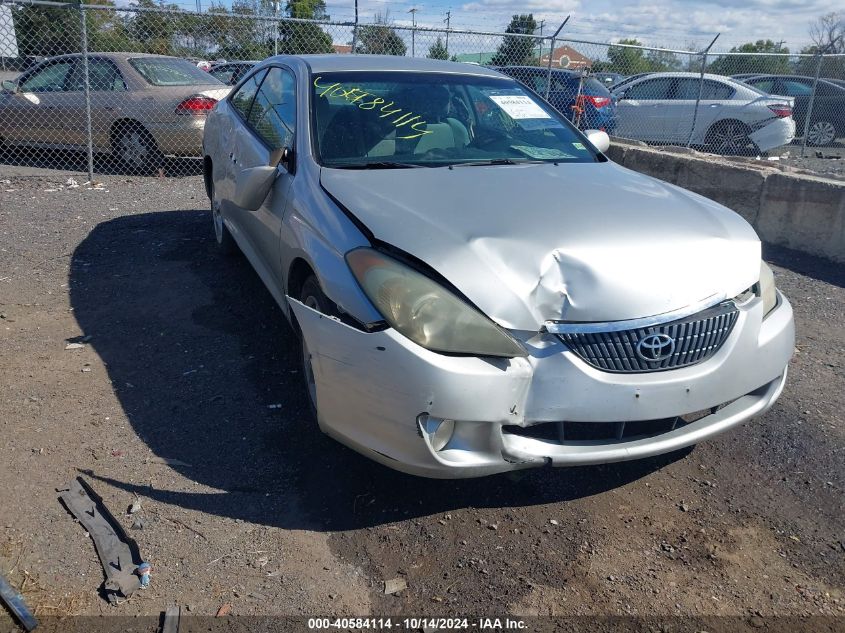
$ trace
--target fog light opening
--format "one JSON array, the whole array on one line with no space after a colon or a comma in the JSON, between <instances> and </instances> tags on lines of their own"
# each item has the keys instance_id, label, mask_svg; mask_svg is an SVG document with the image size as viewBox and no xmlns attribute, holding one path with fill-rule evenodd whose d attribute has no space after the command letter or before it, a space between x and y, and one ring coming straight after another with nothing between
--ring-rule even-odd
<instances>
[{"instance_id":1,"label":"fog light opening","mask_svg":"<svg viewBox=\"0 0 845 633\"><path fill-rule=\"evenodd\" d=\"M422 428L427 435L430 443L433 449L438 452L444 449L450 441L454 432L455 426L455 421L451 419L440 419L426 414L422 414L417 418Z\"/></svg>"}]
</instances>

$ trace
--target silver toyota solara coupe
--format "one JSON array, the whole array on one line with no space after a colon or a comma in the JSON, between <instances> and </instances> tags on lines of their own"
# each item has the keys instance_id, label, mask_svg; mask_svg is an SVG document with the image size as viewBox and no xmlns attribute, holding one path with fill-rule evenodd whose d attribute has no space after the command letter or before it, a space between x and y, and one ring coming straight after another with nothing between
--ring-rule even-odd
<instances>
[{"instance_id":1,"label":"silver toyota solara coupe","mask_svg":"<svg viewBox=\"0 0 845 633\"><path fill-rule=\"evenodd\" d=\"M594 464L642 458L690 446L765 412L782 392L794 343L792 307L775 286L755 232L738 214L703 197L621 167L604 157L609 138L602 132L580 133L550 106L506 76L479 66L401 57L329 55L271 58L256 66L209 115L204 134L205 180L220 249L245 254L301 337L305 380L320 428L344 444L392 468L430 477L469 477L531 467Z\"/></svg>"}]
</instances>

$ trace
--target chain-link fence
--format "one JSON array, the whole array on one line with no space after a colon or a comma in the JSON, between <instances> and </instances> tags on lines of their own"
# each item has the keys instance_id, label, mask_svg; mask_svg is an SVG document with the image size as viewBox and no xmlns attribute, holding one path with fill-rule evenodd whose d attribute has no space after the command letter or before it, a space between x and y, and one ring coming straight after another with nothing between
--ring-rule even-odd
<instances>
[{"instance_id":1,"label":"chain-link fence","mask_svg":"<svg viewBox=\"0 0 845 633\"><path fill-rule=\"evenodd\" d=\"M565 28L543 38L532 34L532 28L503 33L401 26L382 18L370 23L320 21L280 17L272 4L268 13L256 10L257 4L233 3L234 10L217 4L205 12L189 12L142 0L130 6L101 6L32 0L0 0L0 156L0 164L19 163L100 173L198 173L205 114L260 60L275 54L381 54L434 58L495 67L528 85L582 129L601 128L614 135L657 144L684 145L722 154L761 154L775 152L791 144L824 148L845 148L845 55L812 55L715 53L712 46L698 52L566 39Z\"/></svg>"}]
</instances>

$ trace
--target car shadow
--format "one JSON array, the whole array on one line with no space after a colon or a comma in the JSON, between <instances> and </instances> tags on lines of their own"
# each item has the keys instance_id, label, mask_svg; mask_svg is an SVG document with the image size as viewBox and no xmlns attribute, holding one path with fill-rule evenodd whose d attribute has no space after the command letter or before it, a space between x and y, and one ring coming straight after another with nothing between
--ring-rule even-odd
<instances>
[{"instance_id":1,"label":"car shadow","mask_svg":"<svg viewBox=\"0 0 845 633\"><path fill-rule=\"evenodd\" d=\"M830 260L785 247L771 244L763 243L762 250L763 257L766 261L819 281L845 288L845 267Z\"/></svg>"},{"instance_id":2,"label":"car shadow","mask_svg":"<svg viewBox=\"0 0 845 633\"><path fill-rule=\"evenodd\" d=\"M347 530L466 507L515 507L588 497L639 479L683 457L688 451L653 459L596 467L532 470L472 480L427 480L398 473L364 458L321 434L310 416L300 371L298 343L284 316L243 256L226 257L217 253L207 211L168 211L121 217L97 225L72 254L69 282L71 305L84 335L105 364L115 393L135 432L155 454L186 478L204 487L200 493L149 487L85 471L94 487L100 482L168 504L245 521L288 528Z\"/></svg>"},{"instance_id":3,"label":"car shadow","mask_svg":"<svg viewBox=\"0 0 845 633\"><path fill-rule=\"evenodd\" d=\"M4 148L0 153L0 165L31 167L63 171L88 172L87 154L81 151L41 149L17 147L13 148ZM203 169L202 160L198 158L165 157L161 165L160 176L177 177L201 175ZM121 163L109 154L94 154L94 172L98 175L131 175Z\"/></svg>"}]
</instances>

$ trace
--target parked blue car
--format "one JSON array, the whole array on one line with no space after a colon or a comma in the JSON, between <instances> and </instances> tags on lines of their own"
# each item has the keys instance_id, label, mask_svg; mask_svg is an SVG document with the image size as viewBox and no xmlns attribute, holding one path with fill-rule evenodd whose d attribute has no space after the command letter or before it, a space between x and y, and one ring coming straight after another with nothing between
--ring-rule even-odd
<instances>
[{"instance_id":1,"label":"parked blue car","mask_svg":"<svg viewBox=\"0 0 845 633\"><path fill-rule=\"evenodd\" d=\"M616 125L616 97L599 81L591 77L584 77L578 72L559 69L551 69L551 87L547 101L571 121L575 122L576 116L580 114L577 125L581 129L599 129L611 134ZM549 72L547 68L528 66L495 67L494 69L519 81L541 97L545 98Z\"/></svg>"}]
</instances>

